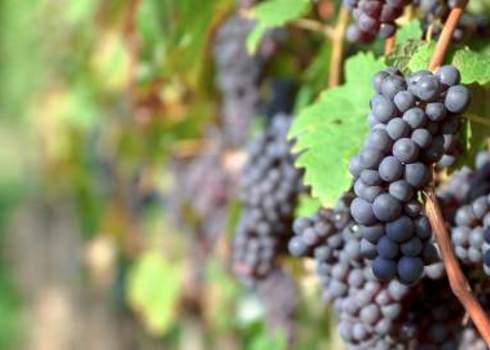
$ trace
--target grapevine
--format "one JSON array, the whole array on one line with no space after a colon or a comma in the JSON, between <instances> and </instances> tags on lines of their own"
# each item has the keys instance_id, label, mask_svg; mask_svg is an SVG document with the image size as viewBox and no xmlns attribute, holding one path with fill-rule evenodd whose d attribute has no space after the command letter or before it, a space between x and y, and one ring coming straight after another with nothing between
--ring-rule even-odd
<instances>
[{"instance_id":1,"label":"grapevine","mask_svg":"<svg viewBox=\"0 0 490 350\"><path fill-rule=\"evenodd\" d=\"M4 349L69 347L75 339L88 339L88 348L131 348L280 350L329 349L364 350L490 350L490 3L476 0L151 0L68 2L62 7L53 0L32 0L31 6L7 0L2 8L0 91L2 145L0 183L4 190L1 209L5 231L0 238L6 254L0 261L0 309L4 311L0 341Z\"/></svg>"}]
</instances>

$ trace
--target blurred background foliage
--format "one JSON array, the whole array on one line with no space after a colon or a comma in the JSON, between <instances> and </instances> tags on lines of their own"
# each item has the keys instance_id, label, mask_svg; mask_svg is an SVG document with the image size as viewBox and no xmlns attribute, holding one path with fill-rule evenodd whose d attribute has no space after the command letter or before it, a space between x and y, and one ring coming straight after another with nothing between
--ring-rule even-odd
<instances>
[{"instance_id":1,"label":"blurred background foliage","mask_svg":"<svg viewBox=\"0 0 490 350\"><path fill-rule=\"evenodd\" d=\"M82 0L0 0L0 190L0 218L2 257L0 264L0 349L76 349L82 344L88 349L280 349L285 347L284 336L265 331L262 307L254 296L238 286L228 269L230 231L225 234L197 272L192 259L197 241L192 222L186 226L176 224L172 218L172 192L181 190L171 169L173 161L192 158L206 142L204 135L208 126L219 124L219 96L215 86L210 44L217 28L235 7L233 0ZM292 33L290 42L267 69L279 76L295 74L303 81L298 102L306 104L323 88L326 80L330 47L320 36L302 37ZM314 296L312 282L305 279L311 293L302 296L298 349L324 349L336 341L329 335L328 318ZM236 215L233 208L228 215L228 232Z\"/></svg>"}]
</instances>

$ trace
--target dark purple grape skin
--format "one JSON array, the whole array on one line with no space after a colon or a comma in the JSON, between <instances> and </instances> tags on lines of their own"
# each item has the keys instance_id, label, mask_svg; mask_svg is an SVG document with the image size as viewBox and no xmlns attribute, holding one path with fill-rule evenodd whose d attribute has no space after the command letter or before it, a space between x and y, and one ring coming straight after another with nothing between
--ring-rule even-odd
<instances>
[{"instance_id":1,"label":"dark purple grape skin","mask_svg":"<svg viewBox=\"0 0 490 350\"><path fill-rule=\"evenodd\" d=\"M416 160L419 153L419 149L416 143L409 138L404 138L397 140L393 146L393 154L400 162L404 163L408 163Z\"/></svg>"},{"instance_id":2,"label":"dark purple grape skin","mask_svg":"<svg viewBox=\"0 0 490 350\"><path fill-rule=\"evenodd\" d=\"M374 201L372 205L372 211L377 219L381 221L390 221L396 219L400 215L401 211L401 206L399 201L389 194L385 193L387 194L382 194L377 197Z\"/></svg>"},{"instance_id":3,"label":"dark purple grape skin","mask_svg":"<svg viewBox=\"0 0 490 350\"><path fill-rule=\"evenodd\" d=\"M407 137L410 133L410 126L406 121L401 118L394 118L389 121L386 127L386 130L389 136L395 141L402 138Z\"/></svg>"},{"instance_id":4,"label":"dark purple grape skin","mask_svg":"<svg viewBox=\"0 0 490 350\"><path fill-rule=\"evenodd\" d=\"M398 277L401 282L407 285L410 285L417 281L422 275L424 268L423 262L420 258L403 256L398 262L397 267Z\"/></svg>"},{"instance_id":5,"label":"dark purple grape skin","mask_svg":"<svg viewBox=\"0 0 490 350\"><path fill-rule=\"evenodd\" d=\"M402 216L397 219L386 224L386 234L389 238L395 242L401 243L406 241L412 237L413 237L414 225L412 219L406 216Z\"/></svg>"},{"instance_id":6,"label":"dark purple grape skin","mask_svg":"<svg viewBox=\"0 0 490 350\"><path fill-rule=\"evenodd\" d=\"M384 234L384 229L383 225L380 224L369 226L362 225L360 228L361 233L364 238L372 243L377 243L379 240Z\"/></svg>"},{"instance_id":7,"label":"dark purple grape skin","mask_svg":"<svg viewBox=\"0 0 490 350\"><path fill-rule=\"evenodd\" d=\"M369 134L365 144L367 147L380 150L381 151L386 151L390 149L393 143L388 134L386 130L380 129L373 129Z\"/></svg>"},{"instance_id":8,"label":"dark purple grape skin","mask_svg":"<svg viewBox=\"0 0 490 350\"><path fill-rule=\"evenodd\" d=\"M387 182L392 182L398 180L403 174L403 170L404 170L403 166L399 160L392 156L390 156L383 159L380 164L378 169L380 177Z\"/></svg>"},{"instance_id":9,"label":"dark purple grape skin","mask_svg":"<svg viewBox=\"0 0 490 350\"><path fill-rule=\"evenodd\" d=\"M443 103L437 102L427 103L425 110L425 112L428 118L433 121L437 122L442 120L445 119L447 112L445 107Z\"/></svg>"},{"instance_id":10,"label":"dark purple grape skin","mask_svg":"<svg viewBox=\"0 0 490 350\"><path fill-rule=\"evenodd\" d=\"M414 226L415 232L418 237L423 240L429 239L432 233L432 232L429 220L425 216L421 216L414 221Z\"/></svg>"},{"instance_id":11,"label":"dark purple grape skin","mask_svg":"<svg viewBox=\"0 0 490 350\"><path fill-rule=\"evenodd\" d=\"M389 186L389 193L394 197L400 201L404 202L409 200L413 198L414 192L412 187L404 180L397 180L399 181L392 182Z\"/></svg>"},{"instance_id":12,"label":"dark purple grape skin","mask_svg":"<svg viewBox=\"0 0 490 350\"><path fill-rule=\"evenodd\" d=\"M376 247L377 249L378 255L386 259L393 259L398 255L399 251L399 245L388 238L389 237L383 236L378 242Z\"/></svg>"},{"instance_id":13,"label":"dark purple grape skin","mask_svg":"<svg viewBox=\"0 0 490 350\"><path fill-rule=\"evenodd\" d=\"M460 74L458 70L454 67L450 65L444 65L446 66L442 66L436 71L435 75L443 85L447 87L459 84L460 80Z\"/></svg>"},{"instance_id":14,"label":"dark purple grape skin","mask_svg":"<svg viewBox=\"0 0 490 350\"><path fill-rule=\"evenodd\" d=\"M464 86L460 85L452 86L447 90L445 99L444 104L447 109L448 110L453 113L462 113L469 105L471 100L470 93L469 89Z\"/></svg>"},{"instance_id":15,"label":"dark purple grape skin","mask_svg":"<svg viewBox=\"0 0 490 350\"><path fill-rule=\"evenodd\" d=\"M413 237L412 238L405 242L400 245L400 249L402 254L405 256L410 256L415 257L419 255L422 251L423 247L423 244L419 237Z\"/></svg>"},{"instance_id":16,"label":"dark purple grape skin","mask_svg":"<svg viewBox=\"0 0 490 350\"><path fill-rule=\"evenodd\" d=\"M427 120L427 116L426 115L422 109L418 107L413 107L406 111L403 115L403 120L409 124L412 129L416 129L421 127L424 126Z\"/></svg>"},{"instance_id":17,"label":"dark purple grape skin","mask_svg":"<svg viewBox=\"0 0 490 350\"><path fill-rule=\"evenodd\" d=\"M405 172L404 177L407 182L416 189L422 189L430 180L430 172L428 168L424 163L420 162L415 162L417 163L405 164Z\"/></svg>"},{"instance_id":18,"label":"dark purple grape skin","mask_svg":"<svg viewBox=\"0 0 490 350\"><path fill-rule=\"evenodd\" d=\"M429 147L432 141L432 136L430 132L426 129L424 128L420 128L422 129L417 129L412 132L411 138L421 149Z\"/></svg>"},{"instance_id":19,"label":"dark purple grape skin","mask_svg":"<svg viewBox=\"0 0 490 350\"><path fill-rule=\"evenodd\" d=\"M378 256L373 260L372 265L373 272L375 276L379 279L383 281L388 281L392 279L396 276L397 270L397 265L395 261L382 258Z\"/></svg>"},{"instance_id":20,"label":"dark purple grape skin","mask_svg":"<svg viewBox=\"0 0 490 350\"><path fill-rule=\"evenodd\" d=\"M368 202L359 198L353 200L351 207L351 214L356 221L361 224L370 225L375 223L376 219L374 215L372 205Z\"/></svg>"},{"instance_id":21,"label":"dark purple grape skin","mask_svg":"<svg viewBox=\"0 0 490 350\"><path fill-rule=\"evenodd\" d=\"M397 108L400 112L404 112L408 110L413 107L414 107L415 103L415 98L411 92L404 90L406 91L401 91L396 94L394 98L394 103Z\"/></svg>"}]
</instances>

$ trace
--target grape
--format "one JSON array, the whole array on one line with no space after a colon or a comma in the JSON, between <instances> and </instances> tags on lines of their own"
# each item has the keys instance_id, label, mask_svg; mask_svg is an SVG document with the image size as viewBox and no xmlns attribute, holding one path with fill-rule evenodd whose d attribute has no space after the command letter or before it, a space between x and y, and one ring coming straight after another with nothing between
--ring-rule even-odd
<instances>
[{"instance_id":1,"label":"grape","mask_svg":"<svg viewBox=\"0 0 490 350\"><path fill-rule=\"evenodd\" d=\"M366 147L368 147L382 151L386 151L390 149L392 145L392 142L386 130L380 129L375 129L370 132L366 141Z\"/></svg>"},{"instance_id":2,"label":"grape","mask_svg":"<svg viewBox=\"0 0 490 350\"><path fill-rule=\"evenodd\" d=\"M377 219L381 221L390 221L396 219L400 215L401 211L401 206L399 201L392 196L388 194L380 194L374 201L372 207L372 212ZM375 223L373 219L370 223L364 222L364 224L370 224Z\"/></svg>"},{"instance_id":3,"label":"grape","mask_svg":"<svg viewBox=\"0 0 490 350\"><path fill-rule=\"evenodd\" d=\"M400 162L404 163L411 162L417 159L419 151L419 149L415 142L408 138L404 138L397 140L393 146L393 154Z\"/></svg>"},{"instance_id":4,"label":"grape","mask_svg":"<svg viewBox=\"0 0 490 350\"><path fill-rule=\"evenodd\" d=\"M395 118L391 120L390 120L386 127L386 130L391 139L396 140L400 139L409 135L410 131L410 127L408 123L404 120L401 118Z\"/></svg>"},{"instance_id":5,"label":"grape","mask_svg":"<svg viewBox=\"0 0 490 350\"><path fill-rule=\"evenodd\" d=\"M415 257L421 254L423 248L423 244L419 237L413 237L412 238L405 242L401 244L400 249L403 255Z\"/></svg>"},{"instance_id":6,"label":"grape","mask_svg":"<svg viewBox=\"0 0 490 350\"><path fill-rule=\"evenodd\" d=\"M409 239L413 236L413 232L414 228L413 221L409 217L405 216L401 216L401 217L397 219L386 224L386 235L392 240L400 243L405 241Z\"/></svg>"},{"instance_id":7,"label":"grape","mask_svg":"<svg viewBox=\"0 0 490 350\"><path fill-rule=\"evenodd\" d=\"M391 259L395 258L398 254L399 248L398 244L397 244L388 238L388 237L385 236L381 238L377 244L377 251L379 256L386 259Z\"/></svg>"},{"instance_id":8,"label":"grape","mask_svg":"<svg viewBox=\"0 0 490 350\"><path fill-rule=\"evenodd\" d=\"M392 196L400 201L404 202L409 200L414 197L413 196L413 188L404 180L397 180L399 181L392 182L389 186L389 192Z\"/></svg>"},{"instance_id":9,"label":"grape","mask_svg":"<svg viewBox=\"0 0 490 350\"><path fill-rule=\"evenodd\" d=\"M435 99L439 95L440 91L440 84L436 77L429 75L423 75L417 82L412 91L420 100L425 101L431 101Z\"/></svg>"},{"instance_id":10,"label":"grape","mask_svg":"<svg viewBox=\"0 0 490 350\"><path fill-rule=\"evenodd\" d=\"M412 163L405 165L405 172L404 177L408 184L412 186L417 189L422 189L427 183L430 179L430 174L429 170L426 165L420 162L415 162L417 163Z\"/></svg>"},{"instance_id":11,"label":"grape","mask_svg":"<svg viewBox=\"0 0 490 350\"><path fill-rule=\"evenodd\" d=\"M434 121L438 121L443 120L446 116L446 109L443 103L437 102L427 103L425 110L425 112L430 120Z\"/></svg>"},{"instance_id":12,"label":"grape","mask_svg":"<svg viewBox=\"0 0 490 350\"><path fill-rule=\"evenodd\" d=\"M380 95L376 95L371 102L373 115L381 122L385 122L391 119L396 113L396 108L394 104L390 100L384 96Z\"/></svg>"},{"instance_id":13,"label":"grape","mask_svg":"<svg viewBox=\"0 0 490 350\"><path fill-rule=\"evenodd\" d=\"M373 272L377 278L383 281L388 281L392 279L396 276L397 270L397 265L395 261L382 258L382 257L378 256L373 260L372 264Z\"/></svg>"},{"instance_id":14,"label":"grape","mask_svg":"<svg viewBox=\"0 0 490 350\"><path fill-rule=\"evenodd\" d=\"M423 271L424 265L421 259L416 257L402 256L398 262L397 269L399 278L402 283L409 285L413 283L419 278Z\"/></svg>"},{"instance_id":15,"label":"grape","mask_svg":"<svg viewBox=\"0 0 490 350\"><path fill-rule=\"evenodd\" d=\"M399 92L405 91L406 87L406 85L405 80L401 77L397 75L388 75L382 82L381 89L381 93L386 97L391 100L395 97L395 95Z\"/></svg>"},{"instance_id":16,"label":"grape","mask_svg":"<svg viewBox=\"0 0 490 350\"><path fill-rule=\"evenodd\" d=\"M415 104L415 98L411 92L405 90L403 91L399 91L394 97L394 103L397 108L400 112L404 112L408 110L414 106Z\"/></svg>"},{"instance_id":17,"label":"grape","mask_svg":"<svg viewBox=\"0 0 490 350\"><path fill-rule=\"evenodd\" d=\"M403 120L407 122L413 130L423 126L427 120L427 118L423 110L417 107L413 107L405 112L403 115Z\"/></svg>"},{"instance_id":18,"label":"grape","mask_svg":"<svg viewBox=\"0 0 490 350\"><path fill-rule=\"evenodd\" d=\"M460 85L452 86L447 90L446 96L444 102L445 107L452 113L462 113L468 106L470 102L470 93L468 89L464 86Z\"/></svg>"},{"instance_id":19,"label":"grape","mask_svg":"<svg viewBox=\"0 0 490 350\"><path fill-rule=\"evenodd\" d=\"M432 136L430 132L426 129L417 129L412 132L411 139L421 148L425 148L429 147L432 141Z\"/></svg>"},{"instance_id":20,"label":"grape","mask_svg":"<svg viewBox=\"0 0 490 350\"><path fill-rule=\"evenodd\" d=\"M361 156L361 163L364 169L376 169L383 158L383 154L380 150L370 148L366 148L362 151Z\"/></svg>"},{"instance_id":21,"label":"grape","mask_svg":"<svg viewBox=\"0 0 490 350\"><path fill-rule=\"evenodd\" d=\"M372 205L368 202L359 198L355 198L351 205L351 213L353 217L358 223L367 225L375 223L376 218L375 218Z\"/></svg>"},{"instance_id":22,"label":"grape","mask_svg":"<svg viewBox=\"0 0 490 350\"><path fill-rule=\"evenodd\" d=\"M379 184L383 181L382 180L379 175L379 174L376 170L372 170L366 169L361 172L360 177L360 178L365 184L370 186Z\"/></svg>"},{"instance_id":23,"label":"grape","mask_svg":"<svg viewBox=\"0 0 490 350\"><path fill-rule=\"evenodd\" d=\"M450 65L446 65L441 67L437 70L435 74L438 78L441 83L446 86L451 86L459 84L460 80L460 74L458 70L454 67Z\"/></svg>"},{"instance_id":24,"label":"grape","mask_svg":"<svg viewBox=\"0 0 490 350\"><path fill-rule=\"evenodd\" d=\"M373 243L377 243L380 237L381 238L384 234L384 229L383 225L377 224L378 225L366 226L361 226L360 229L362 236L369 241Z\"/></svg>"},{"instance_id":25,"label":"grape","mask_svg":"<svg viewBox=\"0 0 490 350\"><path fill-rule=\"evenodd\" d=\"M384 158L381 162L379 166L379 174L382 179L387 182L392 182L398 180L403 174L403 166L398 159L392 156Z\"/></svg>"}]
</instances>

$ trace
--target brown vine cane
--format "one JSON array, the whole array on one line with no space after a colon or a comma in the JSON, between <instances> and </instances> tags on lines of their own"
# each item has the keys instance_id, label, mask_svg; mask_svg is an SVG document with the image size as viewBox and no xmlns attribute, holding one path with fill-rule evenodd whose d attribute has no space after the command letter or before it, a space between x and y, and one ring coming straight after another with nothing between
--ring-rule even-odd
<instances>
[{"instance_id":1,"label":"brown vine cane","mask_svg":"<svg viewBox=\"0 0 490 350\"><path fill-rule=\"evenodd\" d=\"M437 242L446 271L450 286L453 293L458 299L475 325L486 344L490 347L490 321L486 313L472 292L469 284L461 269L454 253L447 229L440 208L433 186L424 191L425 199L425 209ZM467 4L466 0L465 2L451 10L435 48L435 51L430 61L429 68L432 71L436 70L443 63L454 31L462 15Z\"/></svg>"}]
</instances>

